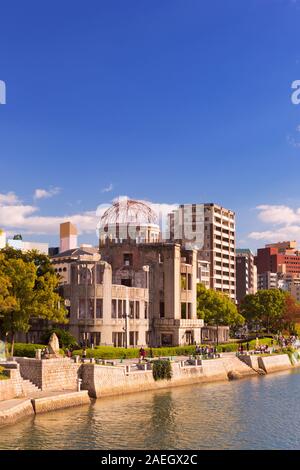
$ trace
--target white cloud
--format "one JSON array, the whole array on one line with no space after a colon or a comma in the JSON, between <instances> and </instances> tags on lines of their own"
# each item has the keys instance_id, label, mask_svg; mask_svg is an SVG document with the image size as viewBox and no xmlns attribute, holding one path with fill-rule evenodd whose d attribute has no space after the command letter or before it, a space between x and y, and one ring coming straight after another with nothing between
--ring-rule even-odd
<instances>
[{"instance_id":1,"label":"white cloud","mask_svg":"<svg viewBox=\"0 0 300 470\"><path fill-rule=\"evenodd\" d=\"M35 200L39 199L50 198L60 193L61 192L61 188L57 187L53 187L48 190L44 189L36 189L34 193L34 198Z\"/></svg>"},{"instance_id":2,"label":"white cloud","mask_svg":"<svg viewBox=\"0 0 300 470\"><path fill-rule=\"evenodd\" d=\"M90 233L95 232L98 219L96 215L96 211L88 211L77 214L60 216L46 216L38 215L39 209L36 205L24 205L13 192L5 194L0 194L0 228L4 229L8 233L13 233L17 230L24 234L49 235L58 234L59 230L59 224L67 220L77 225L79 233Z\"/></svg>"},{"instance_id":3,"label":"white cloud","mask_svg":"<svg viewBox=\"0 0 300 470\"><path fill-rule=\"evenodd\" d=\"M13 205L21 202L18 198L16 194L13 192L9 192L6 194L0 194L0 206L5 205Z\"/></svg>"},{"instance_id":4,"label":"white cloud","mask_svg":"<svg viewBox=\"0 0 300 470\"><path fill-rule=\"evenodd\" d=\"M262 222L270 226L265 230L251 232L248 236L250 239L268 242L274 242L292 240L296 240L300 243L300 208L294 208L284 205L260 205L255 208L259 210L258 219Z\"/></svg>"},{"instance_id":5,"label":"white cloud","mask_svg":"<svg viewBox=\"0 0 300 470\"><path fill-rule=\"evenodd\" d=\"M111 182L107 187L103 188L101 192L103 193L110 192L113 190L113 185Z\"/></svg>"},{"instance_id":6,"label":"white cloud","mask_svg":"<svg viewBox=\"0 0 300 470\"><path fill-rule=\"evenodd\" d=\"M258 215L259 220L265 223L271 223L276 225L279 224L286 224L291 223L300 222L300 208L296 209L296 210L284 205L260 205L256 207L260 211Z\"/></svg>"}]
</instances>

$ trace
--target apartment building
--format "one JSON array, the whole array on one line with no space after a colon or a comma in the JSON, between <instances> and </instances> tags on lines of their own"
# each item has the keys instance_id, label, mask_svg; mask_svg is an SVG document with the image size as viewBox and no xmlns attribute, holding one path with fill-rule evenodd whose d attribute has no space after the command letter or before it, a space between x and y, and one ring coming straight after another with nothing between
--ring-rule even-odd
<instances>
[{"instance_id":1,"label":"apartment building","mask_svg":"<svg viewBox=\"0 0 300 470\"><path fill-rule=\"evenodd\" d=\"M254 256L250 249L236 249L236 298L239 305L246 295L251 294L255 294L257 291L257 269L254 263Z\"/></svg>"},{"instance_id":2,"label":"apartment building","mask_svg":"<svg viewBox=\"0 0 300 470\"><path fill-rule=\"evenodd\" d=\"M236 295L235 240L235 212L213 203L206 203L204 204L189 204L181 205L168 215L169 239L181 243L186 248L192 248L198 250L198 259L204 260L210 264L210 287L218 291L226 293L229 297L235 300Z\"/></svg>"}]
</instances>

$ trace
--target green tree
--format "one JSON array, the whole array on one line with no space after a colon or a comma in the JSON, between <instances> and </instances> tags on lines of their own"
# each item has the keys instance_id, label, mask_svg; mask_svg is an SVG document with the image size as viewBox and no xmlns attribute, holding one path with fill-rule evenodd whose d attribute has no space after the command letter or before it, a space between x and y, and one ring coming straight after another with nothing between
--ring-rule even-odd
<instances>
[{"instance_id":1,"label":"green tree","mask_svg":"<svg viewBox=\"0 0 300 470\"><path fill-rule=\"evenodd\" d=\"M10 306L6 307L0 304L1 328L6 338L9 333L11 337L12 347L11 353L13 356L14 341L16 332L27 332L30 328L30 319L33 317L45 319L55 322L66 323L66 312L64 304L57 291L59 281L45 255L40 255L33 252L24 254L18 250L8 249L4 249L1 254L0 271L0 278L3 277L7 280L6 285L6 293L10 299Z\"/></svg>"},{"instance_id":2,"label":"green tree","mask_svg":"<svg viewBox=\"0 0 300 470\"><path fill-rule=\"evenodd\" d=\"M240 312L246 319L248 323L256 324L260 325L260 328L265 328L269 332L271 330L276 331L281 324L282 324L286 297L286 293L278 289L271 289L267 290L260 290L255 294L246 295L241 305Z\"/></svg>"},{"instance_id":3,"label":"green tree","mask_svg":"<svg viewBox=\"0 0 300 470\"><path fill-rule=\"evenodd\" d=\"M236 325L242 325L244 322L244 318L238 311L236 306L227 295L213 290L214 289L207 289L203 284L197 284L197 317L204 319L205 323L209 325L227 325L231 326Z\"/></svg>"}]
</instances>

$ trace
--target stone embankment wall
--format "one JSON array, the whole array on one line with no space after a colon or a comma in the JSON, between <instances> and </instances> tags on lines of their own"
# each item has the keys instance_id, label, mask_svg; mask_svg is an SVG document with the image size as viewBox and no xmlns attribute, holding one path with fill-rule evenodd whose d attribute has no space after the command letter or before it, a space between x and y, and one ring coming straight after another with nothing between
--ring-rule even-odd
<instances>
[{"instance_id":1,"label":"stone embankment wall","mask_svg":"<svg viewBox=\"0 0 300 470\"><path fill-rule=\"evenodd\" d=\"M268 357L267 356L259 357L258 360L259 367L264 370L265 370L266 373L270 373L283 370L286 370L293 367L287 354L283 354L281 355L276 355Z\"/></svg>"},{"instance_id":2,"label":"stone embankment wall","mask_svg":"<svg viewBox=\"0 0 300 470\"><path fill-rule=\"evenodd\" d=\"M88 394L88 391L81 391L79 392L71 392L64 394L60 394L53 396L44 397L32 399L32 404L35 414L52 411L69 407L79 406L85 404L90 404L91 401Z\"/></svg>"},{"instance_id":3,"label":"stone embankment wall","mask_svg":"<svg viewBox=\"0 0 300 470\"><path fill-rule=\"evenodd\" d=\"M37 386L43 391L75 390L77 389L77 380L79 376L79 370L81 365L75 363L71 360L67 358L60 358L39 360L28 358L14 358L19 363L21 376L25 379L29 380Z\"/></svg>"},{"instance_id":4,"label":"stone embankment wall","mask_svg":"<svg viewBox=\"0 0 300 470\"><path fill-rule=\"evenodd\" d=\"M172 363L172 379L155 381L151 371L130 371L128 374L125 367L106 366L91 364L84 364L81 371L82 381L82 388L88 390L90 396L95 398L134 392L164 388L197 383L224 380L228 380L230 372L236 374L236 379L245 376L256 375L256 372L234 356L217 359L205 360L198 366L183 366L179 363Z\"/></svg>"},{"instance_id":5,"label":"stone embankment wall","mask_svg":"<svg viewBox=\"0 0 300 470\"><path fill-rule=\"evenodd\" d=\"M27 416L33 416L34 412L31 401L30 399L23 399L25 400L16 399L11 401L10 406L2 410L0 406L0 426L6 425L13 424Z\"/></svg>"},{"instance_id":6,"label":"stone embankment wall","mask_svg":"<svg viewBox=\"0 0 300 470\"><path fill-rule=\"evenodd\" d=\"M266 373L270 373L289 369L293 367L287 354L278 354L274 355L267 356L251 355L243 355L239 356L242 361L255 370L261 369L265 371Z\"/></svg>"},{"instance_id":7,"label":"stone embankment wall","mask_svg":"<svg viewBox=\"0 0 300 470\"><path fill-rule=\"evenodd\" d=\"M7 371L9 379L0 380L0 401L3 400L7 400L19 397L23 397L24 395L22 384L22 380L20 375L19 370L16 369Z\"/></svg>"}]
</instances>

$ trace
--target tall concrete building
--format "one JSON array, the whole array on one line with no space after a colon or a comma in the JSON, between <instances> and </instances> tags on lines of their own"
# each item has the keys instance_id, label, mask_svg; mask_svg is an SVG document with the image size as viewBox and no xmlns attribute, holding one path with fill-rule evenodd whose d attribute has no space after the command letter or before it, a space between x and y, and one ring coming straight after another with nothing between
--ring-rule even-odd
<instances>
[{"instance_id":1,"label":"tall concrete building","mask_svg":"<svg viewBox=\"0 0 300 470\"><path fill-rule=\"evenodd\" d=\"M168 215L169 239L180 243L186 248L196 249L198 252L198 259L206 261L210 263L210 287L217 291L224 292L235 301L236 293L235 256L235 212L213 203L206 203L204 204L189 204L181 205Z\"/></svg>"},{"instance_id":2,"label":"tall concrete building","mask_svg":"<svg viewBox=\"0 0 300 470\"><path fill-rule=\"evenodd\" d=\"M62 252L76 248L77 248L78 244L77 239L77 227L70 222L65 222L60 224L60 252Z\"/></svg>"},{"instance_id":3,"label":"tall concrete building","mask_svg":"<svg viewBox=\"0 0 300 470\"><path fill-rule=\"evenodd\" d=\"M236 249L236 298L239 305L246 295L251 294L255 294L257 291L257 269L254 263L254 256L250 249Z\"/></svg>"}]
</instances>

